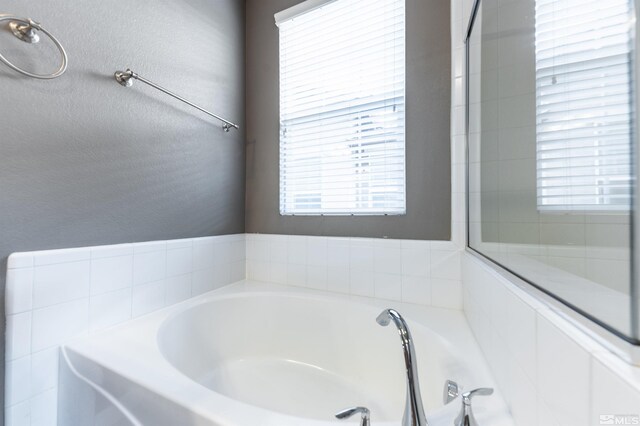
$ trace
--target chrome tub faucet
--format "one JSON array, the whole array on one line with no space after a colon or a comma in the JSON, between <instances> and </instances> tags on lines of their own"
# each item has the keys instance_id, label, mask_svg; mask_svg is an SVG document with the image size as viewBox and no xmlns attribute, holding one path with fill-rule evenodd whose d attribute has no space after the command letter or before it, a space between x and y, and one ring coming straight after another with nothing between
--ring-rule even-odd
<instances>
[{"instance_id":1,"label":"chrome tub faucet","mask_svg":"<svg viewBox=\"0 0 640 426\"><path fill-rule=\"evenodd\" d=\"M407 380L406 403L402 422L402 426L428 426L425 414L420 391L415 351L411 334L405 321L399 313L392 309L385 309L376 319L377 323L382 326L388 326L392 320L398 330L401 339L406 369Z\"/></svg>"},{"instance_id":2,"label":"chrome tub faucet","mask_svg":"<svg viewBox=\"0 0 640 426\"><path fill-rule=\"evenodd\" d=\"M377 316L376 321L380 326L387 326L393 321L399 333L401 340L405 364L407 379L406 402L401 426L428 426L420 391L415 351L411 334L403 317L395 309L386 309ZM480 388L462 393L457 383L451 380L446 380L443 395L443 404L447 404L461 396L462 407L460 412L453 422L453 426L478 426L472 408L472 397L477 396L484 396L493 394L493 388ZM345 419L361 413L360 426L370 426L370 411L365 407L353 407L341 411L335 415L339 419Z\"/></svg>"}]
</instances>

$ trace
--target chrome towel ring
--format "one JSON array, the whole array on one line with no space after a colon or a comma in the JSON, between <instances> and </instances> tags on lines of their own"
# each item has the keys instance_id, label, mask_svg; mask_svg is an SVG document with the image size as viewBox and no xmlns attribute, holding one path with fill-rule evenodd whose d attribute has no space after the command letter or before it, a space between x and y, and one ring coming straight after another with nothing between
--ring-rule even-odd
<instances>
[{"instance_id":1,"label":"chrome towel ring","mask_svg":"<svg viewBox=\"0 0 640 426\"><path fill-rule=\"evenodd\" d=\"M14 36L27 43L38 43L40 39L38 31L40 31L49 37L53 42L61 53L62 59L61 65L56 71L51 74L37 74L26 71L18 67L13 64L0 53L0 61L4 63L12 69L28 77L39 79L53 79L63 75L67 68L68 58L65 49L58 40L38 23L30 19L17 17L12 15L4 14L0 14L0 21L10 21L8 25Z\"/></svg>"}]
</instances>

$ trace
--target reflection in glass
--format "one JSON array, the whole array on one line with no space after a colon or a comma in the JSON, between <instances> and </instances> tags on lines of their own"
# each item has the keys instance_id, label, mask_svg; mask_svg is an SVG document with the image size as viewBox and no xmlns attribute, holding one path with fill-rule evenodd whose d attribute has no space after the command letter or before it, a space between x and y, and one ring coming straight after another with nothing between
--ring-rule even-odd
<instances>
[{"instance_id":1,"label":"reflection in glass","mask_svg":"<svg viewBox=\"0 0 640 426\"><path fill-rule=\"evenodd\" d=\"M634 126L634 14L632 0L519 0L506 2L482 0L468 41L469 57L468 89L469 93L469 246L536 285L628 336L631 332L630 272Z\"/></svg>"},{"instance_id":2,"label":"reflection in glass","mask_svg":"<svg viewBox=\"0 0 640 426\"><path fill-rule=\"evenodd\" d=\"M630 207L632 111L631 88L631 28L629 24L630 0L581 1L537 0L536 5L535 22L536 135L538 211L589 212L607 212L628 211Z\"/></svg>"}]
</instances>

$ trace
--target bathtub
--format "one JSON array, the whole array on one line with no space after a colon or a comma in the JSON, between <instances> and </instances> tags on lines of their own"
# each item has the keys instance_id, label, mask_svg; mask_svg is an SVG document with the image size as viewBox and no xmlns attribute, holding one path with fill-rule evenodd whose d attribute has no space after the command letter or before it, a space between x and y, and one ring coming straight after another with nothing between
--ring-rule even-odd
<instances>
[{"instance_id":1,"label":"bathtub","mask_svg":"<svg viewBox=\"0 0 640 426\"><path fill-rule=\"evenodd\" d=\"M423 401L430 425L451 425L460 408L459 398L447 405L443 404L442 388L446 379L453 379L466 389L495 385L462 312L415 305L338 295L285 286L243 281L172 306L91 337L72 342L62 347L58 419L61 426L85 424L176 426L323 426L358 423L358 419L336 420L333 414L352 405L370 408L372 425L400 425L405 403L406 378L400 338L395 327L380 327L374 320L382 309L392 307L406 318L414 339ZM501 395L497 390L493 396L474 399L474 409L480 425L505 426L512 424Z\"/></svg>"}]
</instances>

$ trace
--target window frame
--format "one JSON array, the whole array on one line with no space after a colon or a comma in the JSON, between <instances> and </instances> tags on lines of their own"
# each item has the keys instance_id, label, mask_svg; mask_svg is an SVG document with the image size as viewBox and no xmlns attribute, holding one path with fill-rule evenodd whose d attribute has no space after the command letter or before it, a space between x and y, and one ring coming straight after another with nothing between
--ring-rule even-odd
<instances>
[{"instance_id":1,"label":"window frame","mask_svg":"<svg viewBox=\"0 0 640 426\"><path fill-rule=\"evenodd\" d=\"M308 199L318 196L320 204L314 208L301 209L289 206L291 197L286 194L284 187L286 183L286 172L283 160L283 146L286 146L284 139L287 129L283 127L283 98L284 85L282 81L283 72L282 67L282 51L279 52L280 67L279 71L280 85L279 176L279 212L281 216L391 216L407 214L407 203L406 114L406 0L395 0L402 3L402 82L401 103L383 104L398 97L384 97L382 109L393 107L394 112L399 105L402 111L396 115L401 116L401 134L402 154L393 156L379 156L385 166L385 172L388 176L386 159L397 160L401 158L401 168L394 171L397 175L401 175L401 185L390 185L395 191L381 191L377 193L368 192L369 198L364 200L357 198L362 195L367 196L366 189L360 195L356 192L361 188L366 187L366 180L360 181L354 176L351 188L356 193L350 195L349 202L357 205L354 207L331 210L322 206L322 189L299 195L293 195L294 200L296 196ZM330 4L343 2L349 0L308 0L275 14L276 26L316 10ZM369 143L361 135L359 139L354 137L355 143L349 143L349 139L345 138L345 149L351 149L352 153L343 157L348 161L356 161L366 159L363 154L360 159L353 151L365 151L367 146L385 150L387 145L394 140L385 140ZM372 111L365 108L370 101L359 103L360 109L351 106L350 114L363 116ZM320 171L318 179L321 185L327 182L331 183L331 179L324 176ZM387 177L380 180L381 185L400 180L397 176L391 179ZM393 201L394 194L401 200L392 208L387 205ZM355 164L352 169L356 171L368 166ZM376 195L382 194L382 199L375 200ZM386 1L394 2L391 0L379 0L380 4ZM367 167L380 167L377 163ZM396 63L398 59L391 59L391 63ZM359 117L360 122L368 117ZM282 31L279 31L280 42L282 35ZM319 115L327 113L320 110ZM325 164L321 164L318 168L323 168ZM354 131L353 135L357 135L358 131ZM336 196L329 192L328 196ZM376 200L380 206L375 206ZM318 158L322 161L322 155Z\"/></svg>"}]
</instances>

